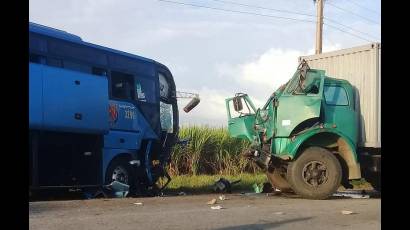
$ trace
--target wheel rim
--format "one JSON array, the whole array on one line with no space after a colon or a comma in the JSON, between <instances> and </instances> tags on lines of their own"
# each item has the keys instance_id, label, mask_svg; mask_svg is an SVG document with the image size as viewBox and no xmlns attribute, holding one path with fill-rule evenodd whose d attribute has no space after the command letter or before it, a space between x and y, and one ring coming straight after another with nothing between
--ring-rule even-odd
<instances>
[{"instance_id":1,"label":"wheel rim","mask_svg":"<svg viewBox=\"0 0 410 230\"><path fill-rule=\"evenodd\" d=\"M112 176L112 181L117 181L125 184L129 184L129 177L128 172L125 168L121 166L117 166L113 171Z\"/></svg>"},{"instance_id":2,"label":"wheel rim","mask_svg":"<svg viewBox=\"0 0 410 230\"><path fill-rule=\"evenodd\" d=\"M302 177L305 183L312 187L317 188L326 182L328 178L328 171L326 166L323 162L317 161L311 161L306 164L305 165L302 172Z\"/></svg>"}]
</instances>

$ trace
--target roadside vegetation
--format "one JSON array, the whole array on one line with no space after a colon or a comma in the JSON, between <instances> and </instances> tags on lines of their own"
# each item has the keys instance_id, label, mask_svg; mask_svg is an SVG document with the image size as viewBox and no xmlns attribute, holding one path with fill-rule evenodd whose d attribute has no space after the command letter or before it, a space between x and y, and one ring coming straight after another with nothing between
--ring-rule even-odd
<instances>
[{"instance_id":1,"label":"roadside vegetation","mask_svg":"<svg viewBox=\"0 0 410 230\"><path fill-rule=\"evenodd\" d=\"M212 186L218 179L222 177L231 181L242 180L237 184L233 185L233 190L238 191L253 191L252 187L255 183L260 185L267 181L265 174L253 163L241 157L241 152L251 144L248 141L230 137L226 128L216 128L204 126L192 126L188 127L181 127L179 134L180 139L189 139L188 144L184 146L178 145L174 147L170 164L168 169L172 179L171 183L168 185L167 190L177 192L206 193L212 191ZM351 182L355 189L366 189L370 186L363 178L362 180Z\"/></svg>"},{"instance_id":2,"label":"roadside vegetation","mask_svg":"<svg viewBox=\"0 0 410 230\"><path fill-rule=\"evenodd\" d=\"M237 175L243 173L255 173L259 170L256 165L242 158L240 155L243 150L248 147L250 143L248 141L230 137L226 128L214 128L203 126L193 126L189 127L181 127L179 134L180 139L189 139L188 145L184 146L178 145L173 148L172 159L169 169L170 174L174 176L181 175L200 175L204 174L209 175Z\"/></svg>"}]
</instances>

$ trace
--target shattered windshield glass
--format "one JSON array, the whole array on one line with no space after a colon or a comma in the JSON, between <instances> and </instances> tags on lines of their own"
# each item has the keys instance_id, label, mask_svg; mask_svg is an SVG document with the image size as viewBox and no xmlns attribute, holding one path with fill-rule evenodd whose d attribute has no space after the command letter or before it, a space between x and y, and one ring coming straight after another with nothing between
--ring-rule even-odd
<instances>
[{"instance_id":1,"label":"shattered windshield glass","mask_svg":"<svg viewBox=\"0 0 410 230\"><path fill-rule=\"evenodd\" d=\"M171 104L167 104L161 101L160 102L160 116L161 128L163 131L167 131L169 133L173 133L173 113L172 106Z\"/></svg>"}]
</instances>

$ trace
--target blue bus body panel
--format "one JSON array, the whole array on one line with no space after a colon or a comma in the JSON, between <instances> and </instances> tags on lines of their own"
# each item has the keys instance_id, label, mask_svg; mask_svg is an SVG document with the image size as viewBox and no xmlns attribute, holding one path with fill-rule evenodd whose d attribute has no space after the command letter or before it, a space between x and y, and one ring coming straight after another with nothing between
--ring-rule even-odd
<instances>
[{"instance_id":1,"label":"blue bus body panel","mask_svg":"<svg viewBox=\"0 0 410 230\"><path fill-rule=\"evenodd\" d=\"M129 149L136 150L140 149L142 138L142 133L138 132L127 132L110 130L108 134L104 135L104 148L123 149Z\"/></svg>"},{"instance_id":2,"label":"blue bus body panel","mask_svg":"<svg viewBox=\"0 0 410 230\"><path fill-rule=\"evenodd\" d=\"M109 118L110 129L113 130L124 131L128 131L132 132L139 133L142 139L157 139L158 137L139 109L131 103L122 101L110 100L109 103Z\"/></svg>"},{"instance_id":3,"label":"blue bus body panel","mask_svg":"<svg viewBox=\"0 0 410 230\"><path fill-rule=\"evenodd\" d=\"M42 100L43 88L42 84L43 80L42 67L39 65L34 65L30 64L29 67L29 124L29 129L43 129L43 102Z\"/></svg>"},{"instance_id":4,"label":"blue bus body panel","mask_svg":"<svg viewBox=\"0 0 410 230\"><path fill-rule=\"evenodd\" d=\"M108 114L108 81L106 77L92 75L74 71L42 65L30 63L30 81L33 77L33 82L29 86L31 92L29 96L34 98L30 102L30 113L35 116L30 120L30 126L37 125L39 111L42 104L43 116L43 124L41 125L45 130L71 132L105 134L109 131ZM42 77L42 96L38 89ZM39 97L43 98L40 101Z\"/></svg>"},{"instance_id":5,"label":"blue bus body panel","mask_svg":"<svg viewBox=\"0 0 410 230\"><path fill-rule=\"evenodd\" d=\"M83 41L79 36L60 30L45 26L30 22L29 25L29 30L30 32L61 39L75 43L105 51L112 53L118 54L122 56L130 58L144 62L149 62L152 64L156 63L151 59L125 52L109 48L86 42ZM153 71L155 71L154 65L151 66L146 66L144 67L149 67L150 71L147 71L147 74L154 73Z\"/></svg>"},{"instance_id":6,"label":"blue bus body panel","mask_svg":"<svg viewBox=\"0 0 410 230\"><path fill-rule=\"evenodd\" d=\"M81 42L82 40L79 36L60 30L42 25L30 22L29 25L29 31L32 32L46 35L74 42Z\"/></svg>"}]
</instances>

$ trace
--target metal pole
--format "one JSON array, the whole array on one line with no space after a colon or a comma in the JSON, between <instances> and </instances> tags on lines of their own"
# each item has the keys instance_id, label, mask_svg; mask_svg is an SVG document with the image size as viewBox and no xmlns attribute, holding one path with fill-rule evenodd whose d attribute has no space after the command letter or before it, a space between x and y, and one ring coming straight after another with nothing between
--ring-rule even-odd
<instances>
[{"instance_id":1,"label":"metal pole","mask_svg":"<svg viewBox=\"0 0 410 230\"><path fill-rule=\"evenodd\" d=\"M323 22L323 0L316 0L317 8L317 17L316 36L316 45L315 54L318 54L322 53L322 40Z\"/></svg>"}]
</instances>

